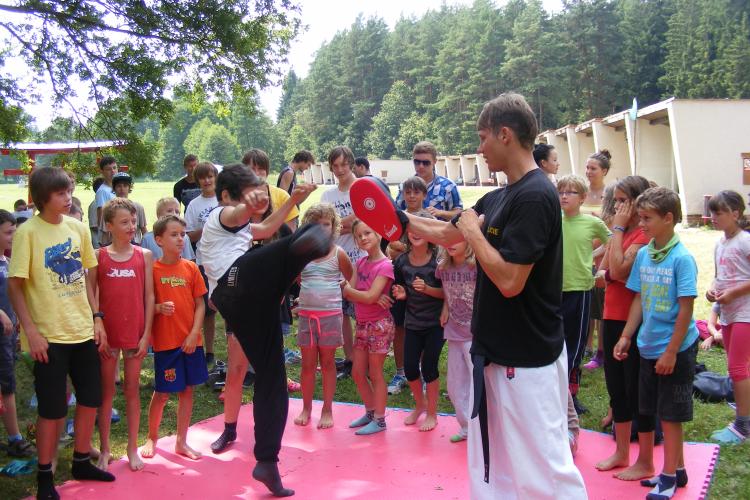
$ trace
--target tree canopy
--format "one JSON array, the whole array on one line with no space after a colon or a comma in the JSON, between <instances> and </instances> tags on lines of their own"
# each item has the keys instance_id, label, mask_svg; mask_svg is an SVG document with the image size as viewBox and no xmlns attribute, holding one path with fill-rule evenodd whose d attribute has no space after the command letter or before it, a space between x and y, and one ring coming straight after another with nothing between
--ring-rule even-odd
<instances>
[{"instance_id":1,"label":"tree canopy","mask_svg":"<svg viewBox=\"0 0 750 500\"><path fill-rule=\"evenodd\" d=\"M136 124L147 119L157 119L166 125L172 117L176 107L168 95L176 89L218 102L251 97L260 89L281 79L280 68L292 40L300 30L299 8L293 0L157 0L146 2L139 0L15 0L0 5L5 14L0 22L7 43L0 55L0 65L6 67L20 59L26 63L28 71L16 77L6 75L0 79L0 142L6 143L24 140L29 136L28 120L21 111L23 104L39 100L42 93L53 99L55 106L66 107L87 139L101 138L123 140L128 143L128 153L140 157L136 170L149 171L155 168L156 151L143 141ZM80 106L80 100L88 100L91 106Z\"/></svg>"}]
</instances>

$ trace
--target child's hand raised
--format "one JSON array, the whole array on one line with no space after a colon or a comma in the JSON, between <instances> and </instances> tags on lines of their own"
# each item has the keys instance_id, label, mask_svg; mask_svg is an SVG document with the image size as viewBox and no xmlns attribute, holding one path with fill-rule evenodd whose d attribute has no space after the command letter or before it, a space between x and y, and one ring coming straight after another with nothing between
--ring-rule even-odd
<instances>
[{"instance_id":1,"label":"child's hand raised","mask_svg":"<svg viewBox=\"0 0 750 500\"><path fill-rule=\"evenodd\" d=\"M635 209L634 204L632 200L627 200L619 205L616 210L615 214L613 218L613 225L616 226L627 227L628 223L635 213Z\"/></svg>"},{"instance_id":2,"label":"child's hand raised","mask_svg":"<svg viewBox=\"0 0 750 500\"><path fill-rule=\"evenodd\" d=\"M424 293L425 291L427 286L425 282L422 278L418 277L416 277L413 281L412 286L416 292Z\"/></svg>"},{"instance_id":3,"label":"child's hand raised","mask_svg":"<svg viewBox=\"0 0 750 500\"><path fill-rule=\"evenodd\" d=\"M243 194L243 201L246 206L249 207L251 212L258 210L266 206L269 202L269 197L268 193L266 189L252 189Z\"/></svg>"},{"instance_id":4,"label":"child's hand raised","mask_svg":"<svg viewBox=\"0 0 750 500\"><path fill-rule=\"evenodd\" d=\"M298 184L291 193L291 197L295 204L300 204L318 187L314 184Z\"/></svg>"},{"instance_id":5,"label":"child's hand raised","mask_svg":"<svg viewBox=\"0 0 750 500\"><path fill-rule=\"evenodd\" d=\"M393 286L391 291L394 299L399 300L405 300L406 298L406 292L402 285L393 285Z\"/></svg>"}]
</instances>

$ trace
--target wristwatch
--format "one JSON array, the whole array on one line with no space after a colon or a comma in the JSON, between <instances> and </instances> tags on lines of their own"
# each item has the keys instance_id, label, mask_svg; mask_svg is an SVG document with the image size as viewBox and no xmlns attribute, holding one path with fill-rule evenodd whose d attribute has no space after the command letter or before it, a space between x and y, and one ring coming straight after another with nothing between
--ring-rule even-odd
<instances>
[{"instance_id":1,"label":"wristwatch","mask_svg":"<svg viewBox=\"0 0 750 500\"><path fill-rule=\"evenodd\" d=\"M99 318L103 320L105 316L103 312L99 311L92 314L94 319Z\"/></svg>"}]
</instances>

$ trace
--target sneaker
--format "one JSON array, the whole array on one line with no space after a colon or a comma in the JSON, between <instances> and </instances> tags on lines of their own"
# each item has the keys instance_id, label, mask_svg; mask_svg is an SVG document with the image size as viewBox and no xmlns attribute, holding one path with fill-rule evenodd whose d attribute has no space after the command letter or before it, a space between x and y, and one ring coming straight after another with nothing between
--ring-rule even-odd
<instances>
[{"instance_id":1,"label":"sneaker","mask_svg":"<svg viewBox=\"0 0 750 500\"><path fill-rule=\"evenodd\" d=\"M585 369L591 371L595 370L599 368L603 367L603 355L601 351L597 351L596 355L587 363L582 367Z\"/></svg>"},{"instance_id":2,"label":"sneaker","mask_svg":"<svg viewBox=\"0 0 750 500\"><path fill-rule=\"evenodd\" d=\"M577 396L572 396L574 407L577 414L580 415L584 414L588 412L588 410L577 398Z\"/></svg>"},{"instance_id":3,"label":"sneaker","mask_svg":"<svg viewBox=\"0 0 750 500\"><path fill-rule=\"evenodd\" d=\"M301 360L301 354L297 351L292 350L287 348L285 348L284 352L285 364L300 364Z\"/></svg>"},{"instance_id":4,"label":"sneaker","mask_svg":"<svg viewBox=\"0 0 750 500\"><path fill-rule=\"evenodd\" d=\"M399 394L403 388L407 385L407 381L405 377L397 374L396 373L388 385L387 390L387 394L392 395Z\"/></svg>"},{"instance_id":5,"label":"sneaker","mask_svg":"<svg viewBox=\"0 0 750 500\"><path fill-rule=\"evenodd\" d=\"M300 392L301 390L301 384L289 378L287 380L287 386L288 392Z\"/></svg>"},{"instance_id":6,"label":"sneaker","mask_svg":"<svg viewBox=\"0 0 750 500\"><path fill-rule=\"evenodd\" d=\"M337 373L337 380L342 380L351 376L351 373L353 364L352 362L347 360L344 363L341 370Z\"/></svg>"},{"instance_id":7,"label":"sneaker","mask_svg":"<svg viewBox=\"0 0 750 500\"><path fill-rule=\"evenodd\" d=\"M734 427L734 422L726 427L713 433L711 436L711 440L717 442L721 444L741 444L748 438L745 436Z\"/></svg>"}]
</instances>

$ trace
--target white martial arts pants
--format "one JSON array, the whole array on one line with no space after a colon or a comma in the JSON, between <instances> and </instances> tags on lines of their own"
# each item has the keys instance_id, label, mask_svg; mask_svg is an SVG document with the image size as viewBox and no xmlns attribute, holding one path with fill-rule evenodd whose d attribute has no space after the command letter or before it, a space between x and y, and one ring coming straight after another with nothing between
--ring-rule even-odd
<instances>
[{"instance_id":1,"label":"white martial arts pants","mask_svg":"<svg viewBox=\"0 0 750 500\"><path fill-rule=\"evenodd\" d=\"M456 341L448 340L447 381L447 391L455 410L456 418L460 427L460 434L466 437L468 430L468 424L470 417L471 410L470 401L472 389L472 374L473 366L470 351L472 341Z\"/></svg>"},{"instance_id":2,"label":"white martial arts pants","mask_svg":"<svg viewBox=\"0 0 750 500\"><path fill-rule=\"evenodd\" d=\"M553 364L538 368L516 368L510 371L504 366L489 364L483 369L487 401L489 448L489 482L484 482L484 462L479 417L470 420L468 446L468 464L472 500L518 499L523 500L560 499L571 500L586 499L587 495L582 476L575 465L570 451L567 430L568 379L567 374L567 356L565 349ZM472 408L475 395L472 389Z\"/></svg>"}]
</instances>

